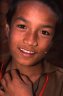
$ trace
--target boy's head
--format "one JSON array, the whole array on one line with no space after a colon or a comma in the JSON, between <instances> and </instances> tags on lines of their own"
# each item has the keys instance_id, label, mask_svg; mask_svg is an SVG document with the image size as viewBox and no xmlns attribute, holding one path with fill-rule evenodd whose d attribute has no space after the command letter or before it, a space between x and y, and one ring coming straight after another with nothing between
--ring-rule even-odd
<instances>
[{"instance_id":1,"label":"boy's head","mask_svg":"<svg viewBox=\"0 0 63 96\"><path fill-rule=\"evenodd\" d=\"M33 0L30 2L37 1L42 2L52 9L58 17L60 23L62 20L62 14L60 10L62 9L59 9L59 5L57 4L58 3L54 1L56 0ZM11 2L9 10L7 16L7 20L9 24L10 24L13 16L16 10L17 6L20 6L18 4L24 1L25 2L26 1L27 2L31 0L12 0L12 2Z\"/></svg>"},{"instance_id":2,"label":"boy's head","mask_svg":"<svg viewBox=\"0 0 63 96\"><path fill-rule=\"evenodd\" d=\"M59 10L56 9L57 7L54 9L53 5L52 4L55 4L52 2L53 3L49 2L48 4L47 0L43 0L43 2L42 2L39 0L32 1L28 0L27 1L23 0L24 1L20 0L17 0L17 3L13 2L16 3L11 7L12 8L8 11L11 12L6 15L10 18L8 18L8 22L10 26L10 31L8 32L9 36L10 49L13 59L13 63L15 64L20 63L18 64L30 65L34 65L34 64L39 62L45 55L48 51L51 46L52 42L52 39L55 32L56 23L58 22L59 18L58 13L59 15ZM52 6L50 7L49 7L50 5Z\"/></svg>"}]
</instances>

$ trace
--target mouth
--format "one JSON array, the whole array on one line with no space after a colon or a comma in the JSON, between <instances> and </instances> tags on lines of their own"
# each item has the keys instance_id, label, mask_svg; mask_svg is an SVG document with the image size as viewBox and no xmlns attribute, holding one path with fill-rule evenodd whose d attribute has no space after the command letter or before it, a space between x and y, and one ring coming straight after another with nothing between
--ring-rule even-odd
<instances>
[{"instance_id":1,"label":"mouth","mask_svg":"<svg viewBox=\"0 0 63 96\"><path fill-rule=\"evenodd\" d=\"M20 52L25 56L31 56L35 54L36 52L28 50L21 48L19 48Z\"/></svg>"}]
</instances>

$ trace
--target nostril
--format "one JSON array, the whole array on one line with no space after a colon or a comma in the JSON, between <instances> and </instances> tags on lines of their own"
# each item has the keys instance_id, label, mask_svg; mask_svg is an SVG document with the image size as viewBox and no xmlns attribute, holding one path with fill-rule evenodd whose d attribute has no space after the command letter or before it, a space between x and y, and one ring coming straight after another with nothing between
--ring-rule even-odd
<instances>
[{"instance_id":1,"label":"nostril","mask_svg":"<svg viewBox=\"0 0 63 96\"><path fill-rule=\"evenodd\" d=\"M29 45L32 46L37 46L38 44L37 40L35 38L33 39L29 37L30 38L27 38L23 39L23 41L24 43Z\"/></svg>"},{"instance_id":2,"label":"nostril","mask_svg":"<svg viewBox=\"0 0 63 96\"><path fill-rule=\"evenodd\" d=\"M37 46L38 44L37 40L38 42L38 36L36 32L34 31L28 31L25 35L23 39L23 43L27 44L31 46Z\"/></svg>"}]
</instances>

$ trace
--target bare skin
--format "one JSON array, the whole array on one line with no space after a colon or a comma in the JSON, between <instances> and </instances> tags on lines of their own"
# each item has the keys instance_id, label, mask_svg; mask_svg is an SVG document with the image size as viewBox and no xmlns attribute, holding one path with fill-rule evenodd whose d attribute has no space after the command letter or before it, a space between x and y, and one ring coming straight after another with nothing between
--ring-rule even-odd
<instances>
[{"instance_id":1,"label":"bare skin","mask_svg":"<svg viewBox=\"0 0 63 96\"><path fill-rule=\"evenodd\" d=\"M11 96L33 96L32 83L28 78L27 76L23 75L20 76L20 78L14 69L12 72L11 70L12 79L12 81L10 76L9 73L6 73L4 77L4 80L3 78L1 84L3 85L5 92L1 91L0 92L1 92L0 95L2 94L2 96L8 96L6 95Z\"/></svg>"},{"instance_id":2,"label":"bare skin","mask_svg":"<svg viewBox=\"0 0 63 96\"><path fill-rule=\"evenodd\" d=\"M57 21L55 13L47 6L44 4L39 3L41 2L34 2L28 1L30 2L24 2L20 3L18 7L17 8L16 12L13 17L10 28L8 33L7 33L9 40L10 49L12 57L11 68L11 74L13 78L11 81L10 76L8 73L6 74L5 75L1 82L5 90L5 93L0 92L5 95L1 95L4 96L5 96L6 92L9 96L33 96L32 83L33 83L39 78L41 73L42 73L42 65L39 61L45 56L45 52L49 52L48 51L52 44L52 39L54 34L56 22ZM17 68L21 74L21 75L20 79L19 77L15 71L16 70L12 71L12 70ZM23 74L25 75L22 75Z\"/></svg>"}]
</instances>

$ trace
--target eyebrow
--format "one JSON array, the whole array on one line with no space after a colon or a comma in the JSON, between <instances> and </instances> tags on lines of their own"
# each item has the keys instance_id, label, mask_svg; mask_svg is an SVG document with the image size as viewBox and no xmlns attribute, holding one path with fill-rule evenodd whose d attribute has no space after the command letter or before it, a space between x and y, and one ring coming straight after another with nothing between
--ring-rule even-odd
<instances>
[{"instance_id":1,"label":"eyebrow","mask_svg":"<svg viewBox=\"0 0 63 96\"><path fill-rule=\"evenodd\" d=\"M53 28L55 27L51 24L45 24L47 25L42 25L42 28Z\"/></svg>"},{"instance_id":2,"label":"eyebrow","mask_svg":"<svg viewBox=\"0 0 63 96\"><path fill-rule=\"evenodd\" d=\"M53 28L55 27L51 24L44 24L40 26L42 26L42 28ZM17 20L22 20L24 22L28 23L30 22L21 16L20 16L15 19Z\"/></svg>"},{"instance_id":3,"label":"eyebrow","mask_svg":"<svg viewBox=\"0 0 63 96\"><path fill-rule=\"evenodd\" d=\"M20 16L21 17L17 17L16 20L21 20L27 23L30 22L24 18Z\"/></svg>"}]
</instances>

